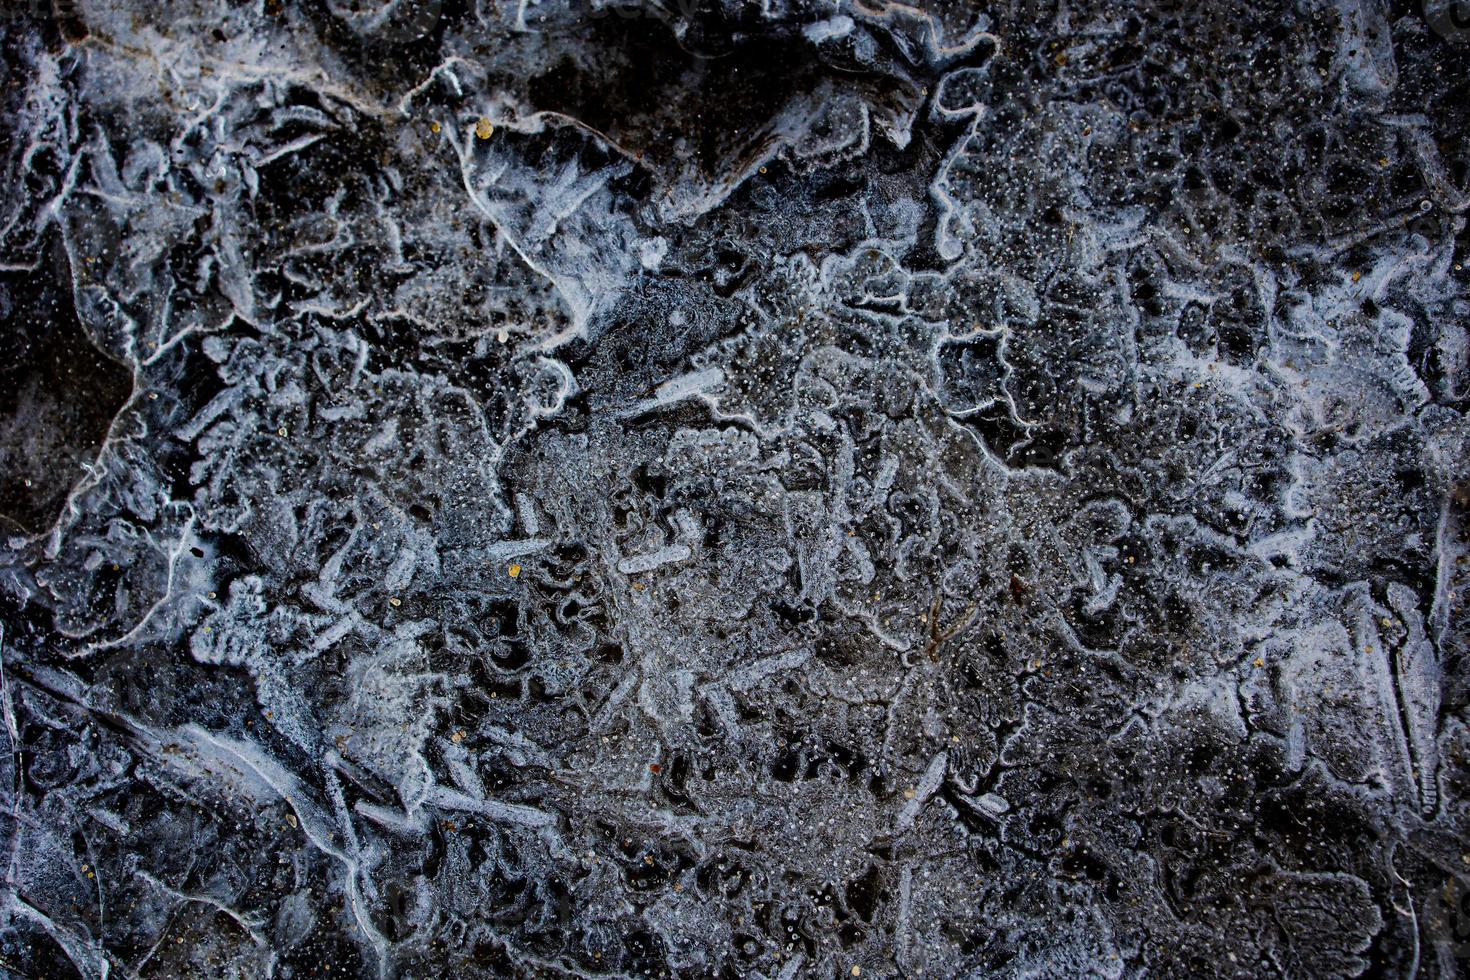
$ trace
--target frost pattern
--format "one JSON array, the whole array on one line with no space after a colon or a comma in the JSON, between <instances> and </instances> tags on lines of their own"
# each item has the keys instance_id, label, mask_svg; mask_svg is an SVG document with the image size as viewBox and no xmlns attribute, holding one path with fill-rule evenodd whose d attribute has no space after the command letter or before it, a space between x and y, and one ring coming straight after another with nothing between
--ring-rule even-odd
<instances>
[{"instance_id":1,"label":"frost pattern","mask_svg":"<svg viewBox=\"0 0 1470 980\"><path fill-rule=\"evenodd\" d=\"M83 0L0 20L0 317L0 700L9 752L0 754L0 967L21 976L761 976L1459 976L1470 953L1469 279L1470 48L1413 4L889 3L653 4Z\"/></svg>"}]
</instances>

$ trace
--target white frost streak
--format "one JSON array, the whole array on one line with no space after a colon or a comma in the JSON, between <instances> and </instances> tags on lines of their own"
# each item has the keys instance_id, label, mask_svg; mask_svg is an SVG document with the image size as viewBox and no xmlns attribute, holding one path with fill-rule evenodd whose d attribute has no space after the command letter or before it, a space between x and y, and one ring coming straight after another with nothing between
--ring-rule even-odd
<instances>
[{"instance_id":1,"label":"white frost streak","mask_svg":"<svg viewBox=\"0 0 1470 980\"><path fill-rule=\"evenodd\" d=\"M713 388L723 383L727 378L720 368L709 368L674 378L660 384L655 390L653 397L641 400L619 411L617 415L622 418L638 416L690 398L705 396Z\"/></svg>"},{"instance_id":2,"label":"white frost streak","mask_svg":"<svg viewBox=\"0 0 1470 980\"><path fill-rule=\"evenodd\" d=\"M739 691L747 690L773 674L797 668L805 664L812 657L812 652L806 648L787 651L764 658L734 673L730 678L729 687Z\"/></svg>"},{"instance_id":3,"label":"white frost streak","mask_svg":"<svg viewBox=\"0 0 1470 980\"><path fill-rule=\"evenodd\" d=\"M641 555L625 558L619 561L617 567L620 572L627 575L640 574L670 563L687 560L692 554L690 547L683 544L675 544Z\"/></svg>"},{"instance_id":4,"label":"white frost streak","mask_svg":"<svg viewBox=\"0 0 1470 980\"><path fill-rule=\"evenodd\" d=\"M429 788L425 798L427 802L439 808L479 814L496 821L534 828L552 827L557 820L553 814L533 807L490 800L477 799L465 793L438 785Z\"/></svg>"},{"instance_id":5,"label":"white frost streak","mask_svg":"<svg viewBox=\"0 0 1470 980\"><path fill-rule=\"evenodd\" d=\"M896 830L902 832L909 830L913 825L920 811L929 798L938 790L947 768L948 757L947 752L940 752L934 756L920 780L919 784L916 788L914 797L904 806L897 819Z\"/></svg>"}]
</instances>

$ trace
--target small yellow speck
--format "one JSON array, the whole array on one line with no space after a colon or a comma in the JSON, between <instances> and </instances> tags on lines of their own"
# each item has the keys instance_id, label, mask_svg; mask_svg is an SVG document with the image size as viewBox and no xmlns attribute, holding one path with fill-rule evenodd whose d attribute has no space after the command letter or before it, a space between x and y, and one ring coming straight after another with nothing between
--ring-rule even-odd
<instances>
[{"instance_id":1,"label":"small yellow speck","mask_svg":"<svg viewBox=\"0 0 1470 980\"><path fill-rule=\"evenodd\" d=\"M917 794L915 789L909 788L910 789L905 789L903 794L905 798L911 800L915 798Z\"/></svg>"},{"instance_id":2,"label":"small yellow speck","mask_svg":"<svg viewBox=\"0 0 1470 980\"><path fill-rule=\"evenodd\" d=\"M475 125L475 135L482 140L486 140L490 138L494 131L494 126L487 118L481 117Z\"/></svg>"},{"instance_id":3,"label":"small yellow speck","mask_svg":"<svg viewBox=\"0 0 1470 980\"><path fill-rule=\"evenodd\" d=\"M647 587L645 583L640 582L636 582L632 584L632 588L637 591L644 591Z\"/></svg>"},{"instance_id":4,"label":"small yellow speck","mask_svg":"<svg viewBox=\"0 0 1470 980\"><path fill-rule=\"evenodd\" d=\"M1253 661L1253 665L1258 668L1261 668L1265 666L1265 662L1263 658L1259 657Z\"/></svg>"},{"instance_id":5,"label":"small yellow speck","mask_svg":"<svg viewBox=\"0 0 1470 980\"><path fill-rule=\"evenodd\" d=\"M396 607L401 606L401 599L397 597L390 597L389 602L391 606Z\"/></svg>"},{"instance_id":6,"label":"small yellow speck","mask_svg":"<svg viewBox=\"0 0 1470 980\"><path fill-rule=\"evenodd\" d=\"M286 437L288 433L287 427L282 426L277 431L278 435L282 437Z\"/></svg>"},{"instance_id":7,"label":"small yellow speck","mask_svg":"<svg viewBox=\"0 0 1470 980\"><path fill-rule=\"evenodd\" d=\"M1352 274L1352 281L1355 283L1359 282L1362 278L1362 271L1354 271Z\"/></svg>"},{"instance_id":8,"label":"small yellow speck","mask_svg":"<svg viewBox=\"0 0 1470 980\"><path fill-rule=\"evenodd\" d=\"M461 730L456 730L451 736L451 741L457 744L461 743L465 737L465 733Z\"/></svg>"},{"instance_id":9,"label":"small yellow speck","mask_svg":"<svg viewBox=\"0 0 1470 980\"><path fill-rule=\"evenodd\" d=\"M759 174L767 174L767 169L764 165L759 168Z\"/></svg>"},{"instance_id":10,"label":"small yellow speck","mask_svg":"<svg viewBox=\"0 0 1470 980\"><path fill-rule=\"evenodd\" d=\"M851 969L851 974L854 978L861 975L861 967L855 964Z\"/></svg>"},{"instance_id":11,"label":"small yellow speck","mask_svg":"<svg viewBox=\"0 0 1470 980\"><path fill-rule=\"evenodd\" d=\"M510 577L515 578L519 576L521 572L521 565L512 563L508 568L507 572Z\"/></svg>"},{"instance_id":12,"label":"small yellow speck","mask_svg":"<svg viewBox=\"0 0 1470 980\"><path fill-rule=\"evenodd\" d=\"M441 124L437 121L433 121L430 125L431 132L437 134L441 132L442 128Z\"/></svg>"}]
</instances>

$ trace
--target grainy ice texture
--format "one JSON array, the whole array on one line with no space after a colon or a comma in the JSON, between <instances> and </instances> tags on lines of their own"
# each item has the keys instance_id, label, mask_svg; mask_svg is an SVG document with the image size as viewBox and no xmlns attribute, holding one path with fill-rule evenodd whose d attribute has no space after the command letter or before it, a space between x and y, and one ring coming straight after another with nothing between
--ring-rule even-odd
<instances>
[{"instance_id":1,"label":"grainy ice texture","mask_svg":"<svg viewBox=\"0 0 1470 980\"><path fill-rule=\"evenodd\" d=\"M1455 2L898 2L501 0L24 0L0 16L0 975L36 977L1453 977L1470 970L1470 275L1470 10Z\"/></svg>"}]
</instances>

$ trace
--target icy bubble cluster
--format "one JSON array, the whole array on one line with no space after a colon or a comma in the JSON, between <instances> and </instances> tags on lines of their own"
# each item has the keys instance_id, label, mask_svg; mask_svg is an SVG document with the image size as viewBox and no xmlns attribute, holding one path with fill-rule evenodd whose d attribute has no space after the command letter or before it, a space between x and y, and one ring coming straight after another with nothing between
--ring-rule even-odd
<instances>
[{"instance_id":1,"label":"icy bubble cluster","mask_svg":"<svg viewBox=\"0 0 1470 980\"><path fill-rule=\"evenodd\" d=\"M727 0L51 0L11 5L0 19L0 601L0 973L22 977L1454 977L1470 965L1470 36L1455 2L1247 2Z\"/></svg>"}]
</instances>

